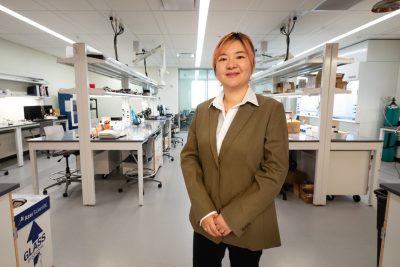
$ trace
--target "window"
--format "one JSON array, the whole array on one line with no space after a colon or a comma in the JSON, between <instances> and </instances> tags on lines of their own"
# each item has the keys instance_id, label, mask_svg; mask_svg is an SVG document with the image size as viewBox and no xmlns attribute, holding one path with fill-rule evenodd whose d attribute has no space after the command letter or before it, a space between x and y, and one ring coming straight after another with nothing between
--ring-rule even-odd
<instances>
[{"instance_id":1,"label":"window","mask_svg":"<svg viewBox=\"0 0 400 267\"><path fill-rule=\"evenodd\" d=\"M216 80L214 73L212 69L203 69L199 70L191 69L179 69L179 109L182 114L188 111L193 110L197 107L197 105L205 101L218 95L222 89L218 80Z\"/></svg>"},{"instance_id":2,"label":"window","mask_svg":"<svg viewBox=\"0 0 400 267\"><path fill-rule=\"evenodd\" d=\"M194 109L196 108L198 104L199 104L207 99L206 88L206 81L196 80L192 80L191 85L191 108Z\"/></svg>"}]
</instances>

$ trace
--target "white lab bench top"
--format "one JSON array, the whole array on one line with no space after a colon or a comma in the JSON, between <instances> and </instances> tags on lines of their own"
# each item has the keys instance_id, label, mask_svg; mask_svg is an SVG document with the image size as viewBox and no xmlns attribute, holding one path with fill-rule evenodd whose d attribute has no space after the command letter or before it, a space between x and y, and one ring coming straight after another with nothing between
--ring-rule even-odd
<instances>
[{"instance_id":1,"label":"white lab bench top","mask_svg":"<svg viewBox=\"0 0 400 267\"><path fill-rule=\"evenodd\" d=\"M121 137L114 139L100 139L96 138L91 140L91 150L134 150L138 151L138 163L139 205L143 205L143 170L142 145L151 135L160 132L164 121L160 121L146 121L138 126L130 126L121 131L126 133L126 136ZM68 131L63 133L63 135L52 135L30 139L28 140L32 171L33 193L35 194L39 194L38 172L37 165L36 150L79 150L79 141L77 131ZM94 190L94 188L88 188L82 187L82 194L88 193L85 191ZM94 177L81 177L84 179L94 180ZM88 166L81 166L81 168L85 168ZM87 183L91 185L95 183ZM85 202L84 205L88 205Z\"/></svg>"},{"instance_id":2,"label":"white lab bench top","mask_svg":"<svg viewBox=\"0 0 400 267\"><path fill-rule=\"evenodd\" d=\"M16 148L17 158L17 163L19 167L23 166L24 165L23 156L23 144L22 129L27 128L32 128L39 127L41 122L37 122L25 121L23 122L16 122L11 125L8 125L0 126L0 132L14 131L15 137ZM68 120L66 119L56 119L52 120L43 120L53 122L53 124L65 123L68 131Z\"/></svg>"}]
</instances>

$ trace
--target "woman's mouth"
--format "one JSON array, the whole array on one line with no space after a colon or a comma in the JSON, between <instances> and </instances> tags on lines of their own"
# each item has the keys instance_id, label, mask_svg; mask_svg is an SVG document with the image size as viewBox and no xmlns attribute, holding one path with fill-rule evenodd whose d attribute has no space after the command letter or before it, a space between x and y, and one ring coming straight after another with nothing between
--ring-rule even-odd
<instances>
[{"instance_id":1,"label":"woman's mouth","mask_svg":"<svg viewBox=\"0 0 400 267\"><path fill-rule=\"evenodd\" d=\"M239 75L239 73L237 72L229 72L231 73L226 73L226 76L232 78L233 78Z\"/></svg>"}]
</instances>

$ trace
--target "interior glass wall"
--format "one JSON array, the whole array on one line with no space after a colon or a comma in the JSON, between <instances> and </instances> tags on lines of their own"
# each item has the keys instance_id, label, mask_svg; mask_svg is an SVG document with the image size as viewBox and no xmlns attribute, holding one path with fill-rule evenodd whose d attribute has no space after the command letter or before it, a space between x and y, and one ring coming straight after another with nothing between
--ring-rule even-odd
<instances>
[{"instance_id":1,"label":"interior glass wall","mask_svg":"<svg viewBox=\"0 0 400 267\"><path fill-rule=\"evenodd\" d=\"M191 118L198 104L203 102L218 95L222 89L219 82L215 77L213 69L179 69L179 79L178 83L179 101L179 111L182 117L186 118L188 123L186 124L191 124ZM181 129L185 129L185 124L181 125Z\"/></svg>"}]
</instances>

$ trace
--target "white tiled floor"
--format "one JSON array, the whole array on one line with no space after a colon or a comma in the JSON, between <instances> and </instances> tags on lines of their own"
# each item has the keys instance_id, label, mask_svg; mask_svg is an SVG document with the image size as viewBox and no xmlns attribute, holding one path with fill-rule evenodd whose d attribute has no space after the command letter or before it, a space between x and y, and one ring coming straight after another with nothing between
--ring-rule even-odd
<instances>
[{"instance_id":1,"label":"white tiled floor","mask_svg":"<svg viewBox=\"0 0 400 267\"><path fill-rule=\"evenodd\" d=\"M165 165L161 168L157 177L164 183L160 190L155 183L145 183L145 204L142 208L137 205L137 187L133 185L122 193L116 191L123 182L121 175L111 175L106 181L99 177L96 181L97 206L93 207L83 207L80 185L71 186L70 197L62 198L62 188L56 188L49 191L51 199L51 215L54 256L54 266L61 267L181 267L191 266L192 230L188 220L189 201L186 192L179 164L180 146L171 152L175 157L174 163L166 159ZM277 267L336 267L340 266L363 267L376 266L376 210L366 205L364 196L360 203L353 202L350 196L337 197L326 206L318 207L306 204L289 193L287 202L278 197L276 201L282 241L282 247L264 251L260 266ZM15 167L15 159L0 165L9 167L10 175L0 177L0 182L17 182L21 184L18 193L32 193L29 159L25 161L25 166L20 168ZM48 174L64 167L54 159L48 159L43 156L38 160L42 186L49 184ZM381 174L381 182L400 182L393 163L382 163ZM223 266L229 266L228 260L224 259Z\"/></svg>"}]
</instances>

